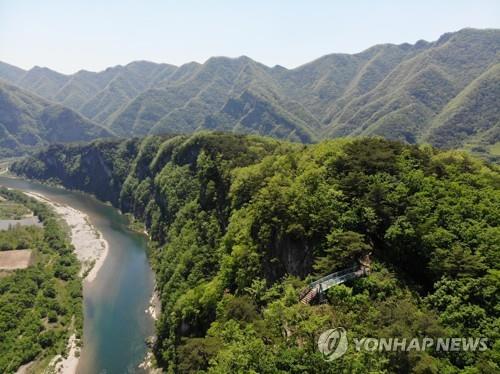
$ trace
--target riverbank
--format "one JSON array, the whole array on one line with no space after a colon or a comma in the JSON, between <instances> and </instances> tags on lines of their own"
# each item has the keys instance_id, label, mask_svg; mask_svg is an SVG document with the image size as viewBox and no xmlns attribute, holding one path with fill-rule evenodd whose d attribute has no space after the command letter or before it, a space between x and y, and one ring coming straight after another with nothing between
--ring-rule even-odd
<instances>
[{"instance_id":1,"label":"riverbank","mask_svg":"<svg viewBox=\"0 0 500 374\"><path fill-rule=\"evenodd\" d=\"M152 294L148 307L149 308L145 310L145 313L151 316L151 318L155 321L157 321L160 315L161 309L161 304L159 296L156 290Z\"/></svg>"},{"instance_id":2,"label":"riverbank","mask_svg":"<svg viewBox=\"0 0 500 374\"><path fill-rule=\"evenodd\" d=\"M155 367L155 361L153 353L152 348L157 338L156 334L147 337L148 351L144 359L138 367L143 370L147 373L152 374L160 374L164 372L160 369ZM161 311L161 301L157 290L157 286L155 282L154 289L148 304L148 308L145 310L145 314L150 316L155 323L159 319ZM141 229L140 233L144 235L149 239L151 239L149 233L141 223Z\"/></svg>"},{"instance_id":3,"label":"riverbank","mask_svg":"<svg viewBox=\"0 0 500 374\"><path fill-rule=\"evenodd\" d=\"M80 275L88 282L93 282L105 260L109 250L109 244L95 228L90 222L88 216L84 213L69 206L53 202L41 194L33 192L25 192L25 194L51 206L56 212L66 223L70 230L71 241L75 249L75 253L81 264Z\"/></svg>"},{"instance_id":4,"label":"riverbank","mask_svg":"<svg viewBox=\"0 0 500 374\"><path fill-rule=\"evenodd\" d=\"M49 371L47 372L52 372L60 374L76 374L79 360L80 351L78 345L78 340L74 334L69 338L67 349L67 358L60 355L55 356L51 361L49 365Z\"/></svg>"},{"instance_id":5,"label":"riverbank","mask_svg":"<svg viewBox=\"0 0 500 374\"><path fill-rule=\"evenodd\" d=\"M164 372L160 369L155 367L155 361L153 353L152 348L157 338L156 333L147 338L146 343L147 341L148 351L143 361L139 364L138 368L149 374L160 374ZM154 290L149 301L148 308L144 311L146 315L150 316L152 320L156 322L160 316L161 310L161 303L157 289L156 284L155 285ZM144 230L144 234L150 238L146 230Z\"/></svg>"},{"instance_id":6,"label":"riverbank","mask_svg":"<svg viewBox=\"0 0 500 374\"><path fill-rule=\"evenodd\" d=\"M129 229L126 217L110 205L99 201L90 195L28 180L0 175L0 184L8 188L40 194L55 203L69 206L86 214L95 229L101 233L109 244L109 251L101 268L98 263L92 272L96 274L94 282L83 281L83 300L84 326L77 371L83 373L123 373L130 372L145 373L153 371L139 369L138 365L144 360L148 350L147 342L155 333L154 322L150 315L146 313L154 288L154 275L147 257L147 236L134 232ZM36 362L27 367L27 372L44 372L53 357L48 357L39 362ZM65 225L69 235L71 229L61 219L61 224ZM67 336L66 346L68 346L70 332ZM70 350L66 349L65 357Z\"/></svg>"},{"instance_id":7,"label":"riverbank","mask_svg":"<svg viewBox=\"0 0 500 374\"><path fill-rule=\"evenodd\" d=\"M60 204L52 201L43 195L35 192L25 192L25 194L46 204L52 207L60 218L66 223L70 231L71 242L74 247L75 254L81 264L80 276L87 282L93 282L102 266L109 251L109 245L102 235L90 222L88 215L67 205ZM59 355L53 358L49 365L49 369L57 373L66 374L72 374L76 373L79 361L80 353L79 342L74 333L69 339L67 347L67 357Z\"/></svg>"}]
</instances>

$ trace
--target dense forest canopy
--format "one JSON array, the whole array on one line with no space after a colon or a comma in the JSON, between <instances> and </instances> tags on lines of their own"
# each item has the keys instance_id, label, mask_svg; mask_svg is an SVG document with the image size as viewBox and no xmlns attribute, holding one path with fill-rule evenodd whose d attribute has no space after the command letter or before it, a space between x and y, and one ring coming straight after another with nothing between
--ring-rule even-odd
<instances>
[{"instance_id":1,"label":"dense forest canopy","mask_svg":"<svg viewBox=\"0 0 500 374\"><path fill-rule=\"evenodd\" d=\"M0 271L0 373L15 373L21 365L37 360L31 369L42 373L54 356L66 354L69 337L74 334L78 340L82 338L83 320L81 279L78 275L80 266L75 256L67 233L55 213L50 207L27 196L20 192L0 187L0 196L7 202L24 207L25 211L32 211L43 222L43 227L27 226L13 226L6 230L0 230L0 251L27 249L31 249L34 263L27 268L6 272Z\"/></svg>"},{"instance_id":2,"label":"dense forest canopy","mask_svg":"<svg viewBox=\"0 0 500 374\"><path fill-rule=\"evenodd\" d=\"M254 134L307 143L323 139L346 136L379 136L412 144L425 143L447 148L464 148L493 160L500 158L499 70L500 66L500 29L464 29L459 31L445 34L433 42L419 41L414 44L380 44L356 54L329 54L294 69L287 69L281 66L269 67L244 56L238 58L214 57L202 64L190 63L179 66L138 61L97 72L81 71L68 76L37 65L28 71L0 62L0 79L11 85L0 83L0 156L29 151L31 147L56 141L87 140L114 134L124 137L154 134L176 134L207 130Z\"/></svg>"},{"instance_id":3,"label":"dense forest canopy","mask_svg":"<svg viewBox=\"0 0 500 374\"><path fill-rule=\"evenodd\" d=\"M151 236L150 253L162 305L154 351L158 365L173 372L246 373L364 373L368 372L427 373L497 373L500 369L500 262L500 177L499 168L458 151L441 151L428 146L414 146L379 138L339 139L306 146L261 137L206 133L189 136L151 136L141 139L98 141L83 145L55 145L11 167L18 174L91 193L141 220ZM351 337L487 337L488 350L481 352L438 352L431 349L424 352L358 352L351 348L340 359L327 363L317 349L317 337L324 330L342 325ZM373 274L327 290L327 304L304 305L298 302L299 293L309 281L351 265L359 256L372 252Z\"/></svg>"}]
</instances>

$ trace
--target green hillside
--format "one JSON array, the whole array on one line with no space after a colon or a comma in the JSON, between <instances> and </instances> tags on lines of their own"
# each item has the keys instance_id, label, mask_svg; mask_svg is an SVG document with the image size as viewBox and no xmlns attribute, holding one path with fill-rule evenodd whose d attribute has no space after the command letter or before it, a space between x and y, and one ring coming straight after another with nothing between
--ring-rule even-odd
<instances>
[{"instance_id":1,"label":"green hillside","mask_svg":"<svg viewBox=\"0 0 500 374\"><path fill-rule=\"evenodd\" d=\"M32 92L48 100L57 102L72 109L79 111L88 118L97 122L104 124L109 117L136 96L148 88L152 82L172 72L175 67L165 64L160 64L144 61L137 61L124 66L116 66L97 73L83 70L71 75L64 75L49 69L36 66L28 71L23 70L4 63L0 63L0 78L10 83Z\"/></svg>"},{"instance_id":2,"label":"green hillside","mask_svg":"<svg viewBox=\"0 0 500 374\"><path fill-rule=\"evenodd\" d=\"M184 74L171 76L161 89L150 89L131 102L124 110L119 113L111 125L111 129L118 134L127 134L131 132L138 135L169 133L180 133L191 132L202 129L210 129L271 135L280 138L309 142L314 139L314 131L310 128L315 125L315 118L283 98L278 92L279 88L273 83L266 67L246 57L231 59L221 57L209 59L204 65L196 66L189 78Z\"/></svg>"},{"instance_id":3,"label":"green hillside","mask_svg":"<svg viewBox=\"0 0 500 374\"><path fill-rule=\"evenodd\" d=\"M66 83L70 77L47 68L36 66L25 73L19 80L13 83L22 88L30 91L40 96L49 100L53 99L55 92L59 91Z\"/></svg>"},{"instance_id":4,"label":"green hillside","mask_svg":"<svg viewBox=\"0 0 500 374\"><path fill-rule=\"evenodd\" d=\"M143 61L137 61L122 67L115 68L117 72L111 80L107 81L104 87L98 91L94 91L92 96L88 97L81 107L79 108L82 114L98 123L107 124L111 123L113 116L134 98L148 88L164 74L169 74L175 70L175 66L164 64L159 64Z\"/></svg>"},{"instance_id":5,"label":"green hillside","mask_svg":"<svg viewBox=\"0 0 500 374\"><path fill-rule=\"evenodd\" d=\"M498 373L500 369L499 328L500 251L499 242L500 201L498 168L456 151L443 151L375 138L328 140L309 146L253 136L205 133L188 136L149 136L143 139L99 141L83 145L56 145L12 166L13 171L31 178L59 183L63 186L88 192L135 216L151 235L150 254L162 306L154 349L157 364L168 372L183 373L414 373ZM346 328L350 339L368 337L422 338L481 337L488 339L486 350L439 352L432 348L425 351L356 351L353 344L341 358L327 363L316 347L319 333L338 326ZM325 303L300 304L298 296L307 283L331 272L351 266L361 256L372 252L373 273L327 290Z\"/></svg>"},{"instance_id":6,"label":"green hillside","mask_svg":"<svg viewBox=\"0 0 500 374\"><path fill-rule=\"evenodd\" d=\"M462 92L449 102L439 115L435 117L425 139L438 146L452 147L473 144L478 140L484 140L485 150L499 142L498 135L488 135L488 132L500 131L500 108L499 104L500 90L500 63L494 65L467 86ZM470 126L471 122L475 126Z\"/></svg>"},{"instance_id":7,"label":"green hillside","mask_svg":"<svg viewBox=\"0 0 500 374\"><path fill-rule=\"evenodd\" d=\"M102 127L91 122L72 110L58 104L52 103L14 86L0 83L0 157L6 157L19 155L28 151L32 152L37 148L56 142L65 142L86 141L102 137L108 137L112 134Z\"/></svg>"},{"instance_id":8,"label":"green hillside","mask_svg":"<svg viewBox=\"0 0 500 374\"><path fill-rule=\"evenodd\" d=\"M499 117L494 102L498 101L497 80L500 57L500 29L464 29L457 32L444 34L435 42L418 41L414 44L381 44L355 54L331 54L294 69L277 66L270 68L247 57L234 58L214 57L202 64L190 63L179 67L142 61L115 67L96 73L82 71L72 75L63 75L45 68L36 67L26 72L6 64L0 64L0 78L79 111L82 115L122 136L143 136L148 134L189 133L205 129L225 130L229 132L258 134L307 143L321 139L348 136L380 136L413 144L429 142L437 146L466 148L481 147L486 151L477 153L490 157L496 141L486 137L497 132ZM472 104L478 100L483 100L482 104Z\"/></svg>"},{"instance_id":9,"label":"green hillside","mask_svg":"<svg viewBox=\"0 0 500 374\"><path fill-rule=\"evenodd\" d=\"M500 30L480 30L466 29L455 33L444 34L437 42L424 45L419 52L411 54L386 76L382 82L369 92L356 98L332 113L332 120L329 134L336 136L359 134L364 135L381 135L388 138L404 140L412 143L431 139L433 144L446 145L433 138L428 139L424 137L434 120L451 100L458 96L470 84L493 65L499 62ZM474 112L466 125L473 134L481 113ZM454 145L463 146L463 139L456 141ZM455 136L451 130L450 138Z\"/></svg>"}]
</instances>

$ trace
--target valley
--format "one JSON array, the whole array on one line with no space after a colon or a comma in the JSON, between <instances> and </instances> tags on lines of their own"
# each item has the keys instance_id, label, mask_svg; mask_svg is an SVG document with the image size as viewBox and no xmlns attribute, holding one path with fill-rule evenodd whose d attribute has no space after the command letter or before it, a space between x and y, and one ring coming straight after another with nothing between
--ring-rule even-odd
<instances>
[{"instance_id":1,"label":"valley","mask_svg":"<svg viewBox=\"0 0 500 374\"><path fill-rule=\"evenodd\" d=\"M488 328L498 321L498 229L500 200L498 167L457 151L442 151L426 146L412 146L381 139L340 139L307 146L262 137L206 133L187 136L149 136L143 139L99 141L83 145L52 146L34 157L12 164L12 171L26 177L55 183L92 194L137 218L152 237L148 253L155 275L162 312L156 326L157 336L153 349L156 366L176 372L223 372L296 373L381 370L404 372L412 370L477 370L495 372L496 330ZM473 353L383 352L374 357L368 352L348 351L342 360L327 363L316 349L315 332L342 325L356 337L367 331L380 336L481 336L487 338L489 350ZM346 269L367 253L373 253L372 275L355 279L329 289L325 295L328 304L300 304L299 296L309 282L338 270ZM482 317L470 319L471 312Z\"/></svg>"},{"instance_id":2,"label":"valley","mask_svg":"<svg viewBox=\"0 0 500 374\"><path fill-rule=\"evenodd\" d=\"M326 2L229 2L99 2L91 1L3 2L0 6L0 328L0 374L335 374L339 373L500 374L500 64L499 4L492 1L460 2Z\"/></svg>"}]
</instances>

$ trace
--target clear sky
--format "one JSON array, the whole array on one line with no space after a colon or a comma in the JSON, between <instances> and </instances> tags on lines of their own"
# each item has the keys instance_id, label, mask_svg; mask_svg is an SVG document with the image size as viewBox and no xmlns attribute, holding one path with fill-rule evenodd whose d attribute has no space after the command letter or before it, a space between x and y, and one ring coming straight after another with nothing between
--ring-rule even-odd
<instances>
[{"instance_id":1,"label":"clear sky","mask_svg":"<svg viewBox=\"0 0 500 374\"><path fill-rule=\"evenodd\" d=\"M235 56L245 55L271 66L277 64L293 68L330 52L355 53L379 43L413 43L420 39L435 40L443 33L467 27L484 28L500 28L500 0L421 0L417 1L389 0L301 0L111 0L0 0L0 60L25 68L35 65L45 66L68 74L83 69L95 71L136 60L146 60L171 63L177 65L191 61L203 62L211 56Z\"/></svg>"}]
</instances>

